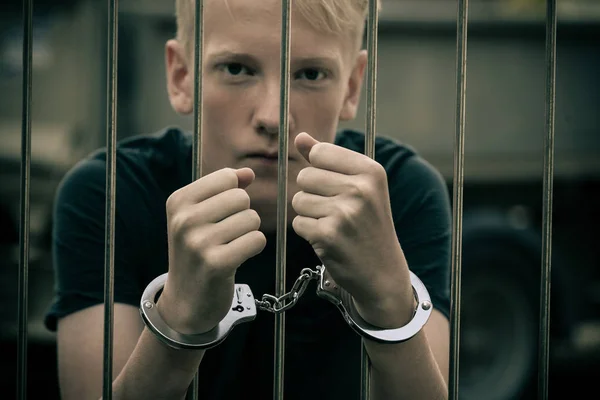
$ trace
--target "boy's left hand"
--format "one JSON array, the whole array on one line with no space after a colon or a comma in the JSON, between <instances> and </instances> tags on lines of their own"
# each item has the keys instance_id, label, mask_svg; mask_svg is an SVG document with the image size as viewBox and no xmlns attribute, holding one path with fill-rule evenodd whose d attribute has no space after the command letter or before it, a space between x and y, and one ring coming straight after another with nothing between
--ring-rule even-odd
<instances>
[{"instance_id":1,"label":"boy's left hand","mask_svg":"<svg viewBox=\"0 0 600 400\"><path fill-rule=\"evenodd\" d=\"M311 165L298 173L297 183L300 190L293 198L292 205L298 215L293 221L293 227L297 234L309 242L335 281L351 294L362 317L372 324L389 327L401 326L407 321L405 315L411 315L413 308L413 296L406 261L396 235L390 205L386 171L379 163L360 153L329 143L319 142L306 133L301 133L296 137L295 144L300 153Z\"/></svg>"}]
</instances>

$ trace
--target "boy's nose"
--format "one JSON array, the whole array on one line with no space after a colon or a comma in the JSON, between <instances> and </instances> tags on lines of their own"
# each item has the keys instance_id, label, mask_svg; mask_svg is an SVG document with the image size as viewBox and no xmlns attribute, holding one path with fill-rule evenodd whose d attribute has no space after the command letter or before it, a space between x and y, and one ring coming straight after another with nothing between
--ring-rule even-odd
<instances>
[{"instance_id":1,"label":"boy's nose","mask_svg":"<svg viewBox=\"0 0 600 400\"><path fill-rule=\"evenodd\" d=\"M280 97L279 84L276 85L270 85L269 89L264 91L262 95L257 99L257 103L255 115L255 126L259 134L278 135L279 131L280 113ZM291 115L288 118L288 122L291 130L293 125Z\"/></svg>"}]
</instances>

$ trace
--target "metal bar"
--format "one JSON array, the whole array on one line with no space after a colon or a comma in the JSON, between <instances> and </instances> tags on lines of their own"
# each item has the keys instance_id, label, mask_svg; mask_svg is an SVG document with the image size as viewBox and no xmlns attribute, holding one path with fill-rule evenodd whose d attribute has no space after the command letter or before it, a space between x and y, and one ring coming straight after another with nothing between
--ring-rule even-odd
<instances>
[{"instance_id":1,"label":"metal bar","mask_svg":"<svg viewBox=\"0 0 600 400\"><path fill-rule=\"evenodd\" d=\"M195 47L194 78L194 90L195 98L193 112L194 110L194 124L192 180L196 180L202 177L202 104L203 88L202 84L203 58L203 0L196 0L195 11Z\"/></svg>"},{"instance_id":2,"label":"metal bar","mask_svg":"<svg viewBox=\"0 0 600 400\"><path fill-rule=\"evenodd\" d=\"M117 93L118 21L118 0L108 0L108 34L107 111L107 130L106 134L107 148L106 189L105 228L104 301L104 331L103 400L112 400L113 340L114 318L114 244L116 180Z\"/></svg>"},{"instance_id":3,"label":"metal bar","mask_svg":"<svg viewBox=\"0 0 600 400\"><path fill-rule=\"evenodd\" d=\"M194 66L194 104L193 108L194 116L193 154L192 169L192 181L202 178L202 110L203 88L202 84L203 58L203 21L204 5L203 0L195 0L195 49L194 53L195 57ZM199 373L197 370L188 392L188 398L194 400L198 400L199 395L198 391L199 377Z\"/></svg>"},{"instance_id":4,"label":"metal bar","mask_svg":"<svg viewBox=\"0 0 600 400\"><path fill-rule=\"evenodd\" d=\"M552 231L553 187L554 165L555 107L556 65L556 47L557 23L556 0L547 0L546 45L546 128L546 135L544 141L543 210L542 262L540 300L539 356L538 361L538 398L544 400L548 399L548 377L550 333L550 310L551 276Z\"/></svg>"},{"instance_id":5,"label":"metal bar","mask_svg":"<svg viewBox=\"0 0 600 400\"><path fill-rule=\"evenodd\" d=\"M279 123L278 180L277 217L276 264L276 296L281 296L285 293L286 275L287 216L288 143L289 133L289 86L290 64L291 8L291 0L282 0L281 9L282 23L281 27L280 84L280 114ZM284 390L284 368L285 356L284 352L285 342L285 313L277 313L275 319L274 378L273 399L283 400Z\"/></svg>"},{"instance_id":6,"label":"metal bar","mask_svg":"<svg viewBox=\"0 0 600 400\"><path fill-rule=\"evenodd\" d=\"M377 0L369 0L369 6L367 24L367 45L368 55L367 78L367 109L365 145L365 154L372 159L375 159L376 115L377 73L378 57L378 34L379 12ZM371 363L366 348L364 340L361 340L361 399L368 400L370 397L371 379Z\"/></svg>"},{"instance_id":7,"label":"metal bar","mask_svg":"<svg viewBox=\"0 0 600 400\"><path fill-rule=\"evenodd\" d=\"M460 332L462 259L462 229L463 207L464 169L464 151L466 108L466 83L467 49L468 0L458 0L457 23L457 72L456 83L457 87L455 139L453 185L453 221L451 299L451 328L450 349L449 396L450 400L457 400L459 389L459 354Z\"/></svg>"},{"instance_id":8,"label":"metal bar","mask_svg":"<svg viewBox=\"0 0 600 400\"><path fill-rule=\"evenodd\" d=\"M196 5L194 9L194 35L195 39L194 44L194 134L192 150L192 181L202 178L202 59L204 48L203 44L204 22L204 4L203 0L196 0ZM196 373L188 391L188 399L198 400L198 384L199 380L198 371Z\"/></svg>"},{"instance_id":9,"label":"metal bar","mask_svg":"<svg viewBox=\"0 0 600 400\"><path fill-rule=\"evenodd\" d=\"M23 48L22 109L21 161L20 184L20 252L18 286L19 290L18 307L18 335L17 386L17 399L25 400L27 396L27 350L28 328L27 324L28 296L29 250L30 228L30 185L31 149L31 114L32 92L32 32L33 28L32 15L32 0L25 0L23 4Z\"/></svg>"}]
</instances>

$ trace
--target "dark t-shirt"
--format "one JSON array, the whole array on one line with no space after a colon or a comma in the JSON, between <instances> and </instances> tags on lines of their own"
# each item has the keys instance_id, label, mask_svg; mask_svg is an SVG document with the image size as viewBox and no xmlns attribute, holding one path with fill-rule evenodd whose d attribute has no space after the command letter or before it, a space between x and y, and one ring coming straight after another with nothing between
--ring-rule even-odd
<instances>
[{"instance_id":1,"label":"dark t-shirt","mask_svg":"<svg viewBox=\"0 0 600 400\"><path fill-rule=\"evenodd\" d=\"M114 302L138 306L143 290L149 282L168 270L168 257L165 203L171 192L191 182L192 160L192 136L178 129L168 129L152 135L139 136L119 142L117 156ZM54 332L58 319L76 311L103 302L106 152L103 148L76 165L63 179L56 196L53 232L53 259L56 275L56 297L45 319L46 327ZM448 317L451 234L451 214L448 192L442 177L434 168L407 146L380 136L376 140L376 159L387 171L393 216L397 235L411 270L418 275L427 287L435 307ZM298 303L286 313L285 342L285 399L359 399L361 338L347 325L334 305L316 296L314 280ZM271 398L273 385L274 315L260 311L254 321L237 326L222 344L207 351L200 367L200 399ZM237 271L236 282L248 284L257 299L265 293L275 294L275 234L267 236L267 246L262 253L243 264ZM287 261L287 289L291 288L303 267L313 268L320 264L310 245L290 229L288 234ZM364 134L346 129L336 135L335 144L364 153Z\"/></svg>"}]
</instances>

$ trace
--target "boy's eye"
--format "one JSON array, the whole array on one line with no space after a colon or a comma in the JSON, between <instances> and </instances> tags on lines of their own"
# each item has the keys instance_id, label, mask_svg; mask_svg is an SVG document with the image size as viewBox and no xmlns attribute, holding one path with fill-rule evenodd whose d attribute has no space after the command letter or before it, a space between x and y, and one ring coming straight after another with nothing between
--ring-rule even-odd
<instances>
[{"instance_id":1,"label":"boy's eye","mask_svg":"<svg viewBox=\"0 0 600 400\"><path fill-rule=\"evenodd\" d=\"M316 68L309 68L301 70L297 74L297 79L305 79L309 81L316 81L325 77L325 73L321 70Z\"/></svg>"},{"instance_id":2,"label":"boy's eye","mask_svg":"<svg viewBox=\"0 0 600 400\"><path fill-rule=\"evenodd\" d=\"M233 76L239 76L243 74L251 75L251 71L241 63L228 63L223 65L223 69L229 74Z\"/></svg>"}]
</instances>

